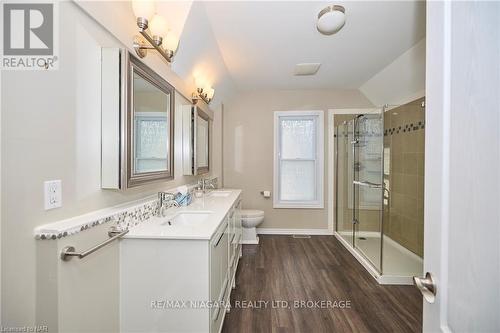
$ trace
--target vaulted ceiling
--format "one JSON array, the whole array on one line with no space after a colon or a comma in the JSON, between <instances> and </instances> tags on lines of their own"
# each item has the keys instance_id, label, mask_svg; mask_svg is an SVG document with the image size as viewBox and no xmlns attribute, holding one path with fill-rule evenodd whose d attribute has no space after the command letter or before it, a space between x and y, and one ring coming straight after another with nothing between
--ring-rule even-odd
<instances>
[{"instance_id":1,"label":"vaulted ceiling","mask_svg":"<svg viewBox=\"0 0 500 333\"><path fill-rule=\"evenodd\" d=\"M369 79L422 39L425 35L425 1L372 1L366 2L352 1L346 2L282 1L273 2L265 1L204 2L213 33L227 68L237 88L241 90L249 90L266 88L279 89L307 89L358 88ZM343 29L335 35L329 36L321 35L316 29L316 18L319 11L328 4L340 4L346 8L346 23ZM316 76L293 76L294 65L303 62L320 62L321 66Z\"/></svg>"}]
</instances>

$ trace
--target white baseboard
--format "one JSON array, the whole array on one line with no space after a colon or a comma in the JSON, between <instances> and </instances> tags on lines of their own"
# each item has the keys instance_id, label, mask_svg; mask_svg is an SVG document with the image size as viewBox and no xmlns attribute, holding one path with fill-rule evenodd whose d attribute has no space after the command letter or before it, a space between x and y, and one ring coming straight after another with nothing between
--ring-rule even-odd
<instances>
[{"instance_id":1,"label":"white baseboard","mask_svg":"<svg viewBox=\"0 0 500 333\"><path fill-rule=\"evenodd\" d=\"M413 278L410 276L398 276L386 275L382 275L378 277L377 282L382 285L413 285Z\"/></svg>"},{"instance_id":2,"label":"white baseboard","mask_svg":"<svg viewBox=\"0 0 500 333\"><path fill-rule=\"evenodd\" d=\"M270 228L257 228L257 234L281 235L333 235L331 231L327 229L292 229Z\"/></svg>"},{"instance_id":3,"label":"white baseboard","mask_svg":"<svg viewBox=\"0 0 500 333\"><path fill-rule=\"evenodd\" d=\"M357 231L356 234L359 237L380 237L380 232L374 231ZM338 234L344 236L352 236L352 231L339 231Z\"/></svg>"}]
</instances>

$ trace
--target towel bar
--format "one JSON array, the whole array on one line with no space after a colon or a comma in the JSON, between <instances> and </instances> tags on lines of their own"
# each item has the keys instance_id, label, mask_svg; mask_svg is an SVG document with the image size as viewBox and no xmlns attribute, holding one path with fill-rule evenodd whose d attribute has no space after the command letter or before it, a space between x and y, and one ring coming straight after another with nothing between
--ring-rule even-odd
<instances>
[{"instance_id":1,"label":"towel bar","mask_svg":"<svg viewBox=\"0 0 500 333\"><path fill-rule=\"evenodd\" d=\"M117 239L120 238L129 232L129 230L128 229L118 233L114 234L114 236L95 246L85 251L81 252L75 252L75 247L71 246L67 246L62 249L61 254L60 256L63 261L68 261L72 259L73 257L77 257L81 259L96 251Z\"/></svg>"}]
</instances>

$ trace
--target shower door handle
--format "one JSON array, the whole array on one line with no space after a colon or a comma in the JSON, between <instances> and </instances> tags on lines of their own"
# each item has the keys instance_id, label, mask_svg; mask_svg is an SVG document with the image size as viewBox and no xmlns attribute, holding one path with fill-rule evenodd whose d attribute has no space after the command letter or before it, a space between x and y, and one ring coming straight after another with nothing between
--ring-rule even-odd
<instances>
[{"instance_id":1,"label":"shower door handle","mask_svg":"<svg viewBox=\"0 0 500 333\"><path fill-rule=\"evenodd\" d=\"M382 184L378 184L370 182L364 181L358 181L354 180L353 183L353 184L357 185L364 186L371 188L375 188L379 189L382 188Z\"/></svg>"},{"instance_id":2,"label":"shower door handle","mask_svg":"<svg viewBox=\"0 0 500 333\"><path fill-rule=\"evenodd\" d=\"M416 288L420 291L424 298L428 303L434 303L436 294L437 291L435 282L431 273L427 272L425 276L425 278L422 278L414 276L413 279L414 284Z\"/></svg>"}]
</instances>

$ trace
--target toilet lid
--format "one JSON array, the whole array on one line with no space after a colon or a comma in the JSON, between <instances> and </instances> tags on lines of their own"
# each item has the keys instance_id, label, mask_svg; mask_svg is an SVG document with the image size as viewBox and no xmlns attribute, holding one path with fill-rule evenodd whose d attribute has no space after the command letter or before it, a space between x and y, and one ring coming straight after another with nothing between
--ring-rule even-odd
<instances>
[{"instance_id":1,"label":"toilet lid","mask_svg":"<svg viewBox=\"0 0 500 333\"><path fill-rule=\"evenodd\" d=\"M244 218L263 217L264 215L264 211L260 210L241 210L241 216Z\"/></svg>"}]
</instances>

